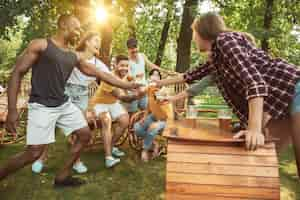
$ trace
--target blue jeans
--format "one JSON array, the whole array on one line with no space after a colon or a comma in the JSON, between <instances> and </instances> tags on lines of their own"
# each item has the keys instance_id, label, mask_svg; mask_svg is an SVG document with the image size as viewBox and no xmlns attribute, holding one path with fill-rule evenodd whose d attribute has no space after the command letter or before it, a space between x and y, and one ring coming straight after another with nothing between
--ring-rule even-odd
<instances>
[{"instance_id":1,"label":"blue jeans","mask_svg":"<svg viewBox=\"0 0 300 200\"><path fill-rule=\"evenodd\" d=\"M130 105L128 107L128 112L133 113L138 111L139 109L144 110L147 108L148 100L147 96L144 96L144 97L138 100L136 100L130 103Z\"/></svg>"},{"instance_id":2,"label":"blue jeans","mask_svg":"<svg viewBox=\"0 0 300 200\"><path fill-rule=\"evenodd\" d=\"M154 140L155 136L162 132L166 125L166 122L164 121L160 121L156 120L154 116L151 114L149 115L148 115L143 123L138 122L134 124L134 130L136 135L140 137L144 138L143 149L148 150L151 148L153 140ZM158 123L158 126L155 128L151 130L149 130L150 125L154 123Z\"/></svg>"},{"instance_id":3,"label":"blue jeans","mask_svg":"<svg viewBox=\"0 0 300 200\"><path fill-rule=\"evenodd\" d=\"M291 108L291 114L294 114L300 112L300 81L296 84L295 89L295 93Z\"/></svg>"},{"instance_id":4,"label":"blue jeans","mask_svg":"<svg viewBox=\"0 0 300 200\"><path fill-rule=\"evenodd\" d=\"M67 83L65 89L65 94L70 97L71 102L75 104L80 110L84 111L87 109L88 105L88 87L87 87L80 85L73 84Z\"/></svg>"}]
</instances>

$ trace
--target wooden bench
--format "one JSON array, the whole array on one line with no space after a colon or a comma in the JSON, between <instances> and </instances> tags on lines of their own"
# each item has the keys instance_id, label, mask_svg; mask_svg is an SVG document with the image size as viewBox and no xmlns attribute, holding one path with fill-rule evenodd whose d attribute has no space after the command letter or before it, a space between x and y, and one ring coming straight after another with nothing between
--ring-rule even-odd
<instances>
[{"instance_id":1,"label":"wooden bench","mask_svg":"<svg viewBox=\"0 0 300 200\"><path fill-rule=\"evenodd\" d=\"M219 129L217 120L188 120L185 119L169 123L163 135L168 138L167 157L166 188L166 199L169 200L234 200L238 199L245 200L254 200L266 199L271 200L280 199L280 187L278 167L278 162L274 143L270 142L263 147L255 151L246 151L244 147L244 139L232 140L232 133L227 132Z\"/></svg>"}]
</instances>

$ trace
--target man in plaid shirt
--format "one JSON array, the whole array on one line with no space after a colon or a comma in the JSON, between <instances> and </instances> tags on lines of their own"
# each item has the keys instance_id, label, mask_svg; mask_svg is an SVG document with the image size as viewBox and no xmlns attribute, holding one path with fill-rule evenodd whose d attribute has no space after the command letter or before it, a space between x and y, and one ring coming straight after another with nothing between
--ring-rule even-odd
<instances>
[{"instance_id":1,"label":"man in plaid shirt","mask_svg":"<svg viewBox=\"0 0 300 200\"><path fill-rule=\"evenodd\" d=\"M259 146L264 144L264 136L262 133L265 126L270 119L284 119L292 116L292 125L294 130L292 136L297 159L298 171L300 171L300 70L294 65L288 63L281 59L274 59L269 56L263 51L255 47L242 33L230 31L226 27L222 18L214 13L207 13L200 18L195 20L192 26L193 32L193 38L200 52L206 52L211 51L212 55L211 59L203 65L195 68L181 76L174 79L163 80L156 83L159 85L165 85L183 82L191 83L196 80L199 80L208 75L212 75L221 93L228 104L232 107L233 111L239 118L246 129L238 133L235 137L246 136L246 148L253 151Z\"/></svg>"}]
</instances>

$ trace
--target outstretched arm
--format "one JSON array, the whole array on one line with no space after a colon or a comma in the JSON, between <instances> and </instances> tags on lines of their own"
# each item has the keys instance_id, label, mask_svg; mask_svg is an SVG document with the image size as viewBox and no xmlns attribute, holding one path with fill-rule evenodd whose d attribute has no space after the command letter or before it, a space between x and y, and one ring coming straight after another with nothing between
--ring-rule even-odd
<instances>
[{"instance_id":1,"label":"outstretched arm","mask_svg":"<svg viewBox=\"0 0 300 200\"><path fill-rule=\"evenodd\" d=\"M126 94L122 93L119 89L115 89L112 91L112 95L116 97L118 99L124 102L125 102L129 103L142 97L142 96L137 93L131 94Z\"/></svg>"},{"instance_id":2,"label":"outstretched arm","mask_svg":"<svg viewBox=\"0 0 300 200\"><path fill-rule=\"evenodd\" d=\"M178 74L177 72L173 72L162 68L155 64L151 62L145 54L142 54L143 57L145 61L146 65L147 66L151 69L149 70L157 69L162 72L168 74L172 75L174 74Z\"/></svg>"},{"instance_id":3,"label":"outstretched arm","mask_svg":"<svg viewBox=\"0 0 300 200\"><path fill-rule=\"evenodd\" d=\"M8 132L16 132L17 112L17 106L16 108L17 100L17 96L20 86L21 81L24 76L36 61L37 60L40 53L41 52L45 50L47 46L47 41L44 39L37 39L32 41L19 57L14 68L8 83L8 107L7 128Z\"/></svg>"},{"instance_id":4,"label":"outstretched arm","mask_svg":"<svg viewBox=\"0 0 300 200\"><path fill-rule=\"evenodd\" d=\"M111 73L101 71L96 68L95 65L88 63L82 59L79 59L79 63L77 67L81 72L89 76L93 76L101 80L102 81L106 82L111 85L124 89L135 89L141 86L139 85L141 84L132 83L123 81L115 76Z\"/></svg>"}]
</instances>

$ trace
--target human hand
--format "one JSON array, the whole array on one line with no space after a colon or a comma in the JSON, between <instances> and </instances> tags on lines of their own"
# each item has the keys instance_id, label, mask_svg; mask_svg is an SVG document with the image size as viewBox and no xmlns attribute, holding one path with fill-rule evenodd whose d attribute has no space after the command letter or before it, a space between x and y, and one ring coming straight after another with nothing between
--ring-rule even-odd
<instances>
[{"instance_id":1,"label":"human hand","mask_svg":"<svg viewBox=\"0 0 300 200\"><path fill-rule=\"evenodd\" d=\"M18 124L18 114L17 109L9 109L8 112L6 122L6 128L7 132L12 133L17 133L16 128Z\"/></svg>"},{"instance_id":2,"label":"human hand","mask_svg":"<svg viewBox=\"0 0 300 200\"><path fill-rule=\"evenodd\" d=\"M245 137L245 141L246 149L249 150L255 150L259 147L264 145L265 141L265 136L260 132L249 130L244 130L240 131L235 135L234 136L235 139L242 138L240 137Z\"/></svg>"}]
</instances>

